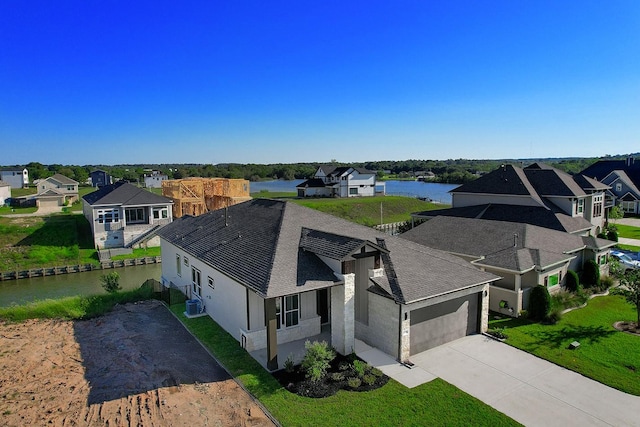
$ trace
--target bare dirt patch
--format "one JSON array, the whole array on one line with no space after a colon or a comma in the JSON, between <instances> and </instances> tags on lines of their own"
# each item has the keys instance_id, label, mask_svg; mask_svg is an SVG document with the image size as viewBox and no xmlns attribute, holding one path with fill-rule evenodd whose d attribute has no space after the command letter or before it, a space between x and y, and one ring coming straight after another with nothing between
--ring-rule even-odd
<instances>
[{"instance_id":1,"label":"bare dirt patch","mask_svg":"<svg viewBox=\"0 0 640 427\"><path fill-rule=\"evenodd\" d=\"M85 321L29 321L22 323L0 325L0 426L42 425L73 426L113 425L118 426L217 426L274 425L260 408L184 329L182 325L157 300L117 307L112 312L99 318Z\"/></svg>"},{"instance_id":2,"label":"bare dirt patch","mask_svg":"<svg viewBox=\"0 0 640 427\"><path fill-rule=\"evenodd\" d=\"M640 336L640 324L636 323L637 322L624 321L620 321L613 324L614 328L620 331L626 332Z\"/></svg>"}]
</instances>

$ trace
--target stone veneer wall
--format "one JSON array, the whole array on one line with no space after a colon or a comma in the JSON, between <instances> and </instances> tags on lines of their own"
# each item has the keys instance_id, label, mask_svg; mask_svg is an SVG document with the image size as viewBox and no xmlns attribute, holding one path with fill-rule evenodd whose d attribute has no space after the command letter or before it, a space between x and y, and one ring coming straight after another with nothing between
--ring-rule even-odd
<instances>
[{"instance_id":1,"label":"stone veneer wall","mask_svg":"<svg viewBox=\"0 0 640 427\"><path fill-rule=\"evenodd\" d=\"M371 346L375 347L388 354L397 357L398 353L398 340L399 328L398 324L399 306L391 299L369 292L368 295L368 306L369 310L368 325L358 322L355 323L356 331L356 337Z\"/></svg>"},{"instance_id":2,"label":"stone veneer wall","mask_svg":"<svg viewBox=\"0 0 640 427\"><path fill-rule=\"evenodd\" d=\"M355 296L355 274L349 274L343 275L335 274L338 278L343 280L344 284L340 286L331 287L331 336L332 346L341 354L346 355L351 353L355 348L355 304L354 300Z\"/></svg>"},{"instance_id":3,"label":"stone veneer wall","mask_svg":"<svg viewBox=\"0 0 640 427\"><path fill-rule=\"evenodd\" d=\"M286 343L292 341L303 339L312 336L320 334L321 330L321 320L319 316L313 318L300 320L298 325L289 328L278 330L277 335L278 344ZM241 329L240 334L245 336L246 341L243 347L249 352L265 348L267 347L267 341L266 328L250 331Z\"/></svg>"}]
</instances>

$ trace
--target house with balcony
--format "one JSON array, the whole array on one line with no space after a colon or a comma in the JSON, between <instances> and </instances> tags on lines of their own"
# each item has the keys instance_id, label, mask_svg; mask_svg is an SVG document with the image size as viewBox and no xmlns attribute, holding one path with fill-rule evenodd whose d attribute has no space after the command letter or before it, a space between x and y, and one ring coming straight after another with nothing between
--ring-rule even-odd
<instances>
[{"instance_id":1,"label":"house with balcony","mask_svg":"<svg viewBox=\"0 0 640 427\"><path fill-rule=\"evenodd\" d=\"M271 371L279 369L290 355L280 350L283 344L298 345L302 352L292 356L302 357L305 340L325 339L340 353L345 355L354 352L357 339L403 362L407 362L412 355L464 336L487 331L489 284L499 279L496 275L483 271L454 255L394 236L289 202L264 199L255 199L196 216L182 216L158 231L161 241L163 285L186 292L190 304L196 300L197 314L208 315L230 334L255 358Z\"/></svg>"},{"instance_id":2,"label":"house with balcony","mask_svg":"<svg viewBox=\"0 0 640 427\"><path fill-rule=\"evenodd\" d=\"M83 212L90 224L94 239L95 248L99 249L136 247L143 244L147 246L160 246L160 240L153 232L172 222L172 200L162 196L155 194L126 182L120 181L113 184L104 186L94 192L88 194L83 197Z\"/></svg>"},{"instance_id":3,"label":"house with balcony","mask_svg":"<svg viewBox=\"0 0 640 427\"><path fill-rule=\"evenodd\" d=\"M470 182L451 190L453 208L413 213L412 218L416 220L445 216L482 219L525 223L578 235L598 235L605 225L605 193L609 190L609 186L592 178L579 174L574 176L539 162L523 168L511 165L505 165Z\"/></svg>"},{"instance_id":4,"label":"house with balcony","mask_svg":"<svg viewBox=\"0 0 640 427\"><path fill-rule=\"evenodd\" d=\"M297 186L297 191L298 197L365 197L385 194L385 188L384 183L380 183L376 181L376 177L377 173L363 168L346 167L339 167L323 165L316 170L314 177L303 182Z\"/></svg>"}]
</instances>

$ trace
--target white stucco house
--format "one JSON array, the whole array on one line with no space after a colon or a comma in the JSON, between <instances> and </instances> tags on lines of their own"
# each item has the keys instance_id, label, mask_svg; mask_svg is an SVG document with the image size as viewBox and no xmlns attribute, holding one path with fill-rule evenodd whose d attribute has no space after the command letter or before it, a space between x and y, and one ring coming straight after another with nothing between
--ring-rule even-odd
<instances>
[{"instance_id":1,"label":"white stucco house","mask_svg":"<svg viewBox=\"0 0 640 427\"><path fill-rule=\"evenodd\" d=\"M52 176L38 181L37 185L36 204L39 208L48 207L57 207L73 203L79 199L78 187L79 183L76 181L60 174L56 174Z\"/></svg>"},{"instance_id":2,"label":"white stucco house","mask_svg":"<svg viewBox=\"0 0 640 427\"><path fill-rule=\"evenodd\" d=\"M157 232L161 239L163 284L185 290L188 297L200 301L203 311L228 332L249 352L266 354L264 363L269 370L281 368L284 360L278 358L279 344L313 337L330 328L330 344L341 354L352 353L356 338L404 362L414 354L455 339L486 330L488 318L489 284L499 279L496 275L482 271L456 256L362 226L290 202L256 199L194 217L181 217Z\"/></svg>"},{"instance_id":3,"label":"white stucco house","mask_svg":"<svg viewBox=\"0 0 640 427\"><path fill-rule=\"evenodd\" d=\"M159 171L153 171L149 173L145 173L143 177L144 181L144 186L147 188L162 188L162 182L169 179L168 175L164 174Z\"/></svg>"},{"instance_id":4,"label":"white stucco house","mask_svg":"<svg viewBox=\"0 0 640 427\"><path fill-rule=\"evenodd\" d=\"M23 167L0 167L0 181L3 181L7 183L13 188L25 188L28 186L29 182L28 170Z\"/></svg>"},{"instance_id":5,"label":"white stucco house","mask_svg":"<svg viewBox=\"0 0 640 427\"><path fill-rule=\"evenodd\" d=\"M609 250L616 242L589 236L581 236L523 223L467 218L438 216L400 235L400 237L459 256L485 271L501 276L500 280L490 283L490 309L516 318L523 309L528 309L528 294L536 285L545 285L551 293L558 292L564 284L568 270L581 272L586 262L591 259L599 265L601 274L608 273L608 258Z\"/></svg>"},{"instance_id":6,"label":"white stucco house","mask_svg":"<svg viewBox=\"0 0 640 427\"><path fill-rule=\"evenodd\" d=\"M367 170L363 168L345 167L339 167L323 165L316 170L314 177L303 182L297 186L298 197L362 197L378 195L384 195L385 191L384 183L380 183L376 182L376 172Z\"/></svg>"},{"instance_id":7,"label":"white stucco house","mask_svg":"<svg viewBox=\"0 0 640 427\"><path fill-rule=\"evenodd\" d=\"M95 247L99 249L108 248L134 247L142 243L148 246L160 246L159 238L152 233L172 221L172 200L119 180L114 184L104 186L93 192L83 196L83 212L91 226Z\"/></svg>"}]
</instances>

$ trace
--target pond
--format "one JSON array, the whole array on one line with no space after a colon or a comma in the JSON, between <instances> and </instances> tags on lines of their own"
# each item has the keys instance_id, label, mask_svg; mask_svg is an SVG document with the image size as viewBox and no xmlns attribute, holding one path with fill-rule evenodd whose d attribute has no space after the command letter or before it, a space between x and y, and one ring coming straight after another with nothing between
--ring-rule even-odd
<instances>
[{"instance_id":1,"label":"pond","mask_svg":"<svg viewBox=\"0 0 640 427\"><path fill-rule=\"evenodd\" d=\"M417 181L404 181L390 180L385 182L387 195L397 195L409 197L413 197L428 198L436 202L447 204L451 204L451 197L449 191L459 186L459 184L450 184L436 183ZM279 180L255 182L250 182L250 189L251 193L257 193L263 190L274 192L296 192L296 186L305 181L301 179L296 180Z\"/></svg>"},{"instance_id":2,"label":"pond","mask_svg":"<svg viewBox=\"0 0 640 427\"><path fill-rule=\"evenodd\" d=\"M78 295L91 295L105 293L100 282L100 276L109 272L114 271L120 275L120 284L124 290L131 290L137 288L149 278L161 279L161 264L144 265L79 273L67 274L26 279L0 281L0 307L9 306L15 304L22 304L38 300Z\"/></svg>"}]
</instances>

